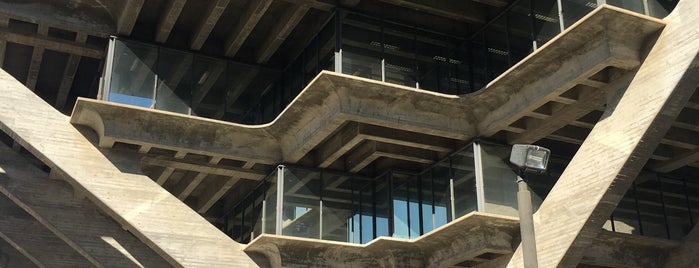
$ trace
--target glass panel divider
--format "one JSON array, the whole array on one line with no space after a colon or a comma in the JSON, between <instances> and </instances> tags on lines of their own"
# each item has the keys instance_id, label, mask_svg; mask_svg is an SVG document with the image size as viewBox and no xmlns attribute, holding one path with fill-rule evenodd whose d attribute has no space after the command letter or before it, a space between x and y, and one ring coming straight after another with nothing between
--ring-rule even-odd
<instances>
[{"instance_id":1,"label":"glass panel divider","mask_svg":"<svg viewBox=\"0 0 699 268\"><path fill-rule=\"evenodd\" d=\"M474 163L475 175L476 179L476 183L477 211L484 212L485 210L485 198L484 181L483 168L482 164L483 164L481 156L481 147L479 142L473 142Z\"/></svg>"}]
</instances>

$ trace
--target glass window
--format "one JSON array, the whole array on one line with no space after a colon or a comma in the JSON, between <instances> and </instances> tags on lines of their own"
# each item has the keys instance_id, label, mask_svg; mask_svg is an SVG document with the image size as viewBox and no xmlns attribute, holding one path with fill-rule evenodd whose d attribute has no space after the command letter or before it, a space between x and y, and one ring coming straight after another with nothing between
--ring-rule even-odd
<instances>
[{"instance_id":1,"label":"glass window","mask_svg":"<svg viewBox=\"0 0 699 268\"><path fill-rule=\"evenodd\" d=\"M508 19L508 36L509 36L511 63L515 64L526 57L533 49L532 32L533 34L531 16L529 15L530 9L530 1L518 1L512 9L507 13Z\"/></svg>"},{"instance_id":2,"label":"glass window","mask_svg":"<svg viewBox=\"0 0 699 268\"><path fill-rule=\"evenodd\" d=\"M193 60L193 54L171 49L161 48L157 67L158 77L158 81L155 105L156 109L186 114L190 114L191 90L191 68Z\"/></svg>"},{"instance_id":3,"label":"glass window","mask_svg":"<svg viewBox=\"0 0 699 268\"><path fill-rule=\"evenodd\" d=\"M453 185L455 213L454 219L458 218L478 209L476 190L476 180L473 155L473 147L469 146L460 152L451 157L451 167L453 175Z\"/></svg>"},{"instance_id":4,"label":"glass window","mask_svg":"<svg viewBox=\"0 0 699 268\"><path fill-rule=\"evenodd\" d=\"M278 189L277 179L278 173L280 169L276 168L265 180L266 187L264 206L264 217L262 221L262 231L267 234L276 234L277 204L277 187Z\"/></svg>"},{"instance_id":5,"label":"glass window","mask_svg":"<svg viewBox=\"0 0 699 268\"><path fill-rule=\"evenodd\" d=\"M564 27L567 28L576 22L581 18L590 12L597 7L596 1L584 0L561 0L563 13L564 23ZM642 2L637 0L632 0L641 4L642 9Z\"/></svg>"},{"instance_id":6,"label":"glass window","mask_svg":"<svg viewBox=\"0 0 699 268\"><path fill-rule=\"evenodd\" d=\"M518 187L516 182L517 176L507 164L509 160L509 156L512 148L508 146L502 146L481 144L481 157L483 173L483 182L485 206L485 212L493 213L503 215L518 216L517 205L517 195Z\"/></svg>"},{"instance_id":7,"label":"glass window","mask_svg":"<svg viewBox=\"0 0 699 268\"><path fill-rule=\"evenodd\" d=\"M607 4L614 5L620 7L643 14L644 13L644 8L643 1L635 0L607 0ZM649 0L649 2L653 2L655 0Z\"/></svg>"},{"instance_id":8,"label":"glass window","mask_svg":"<svg viewBox=\"0 0 699 268\"><path fill-rule=\"evenodd\" d=\"M342 73L378 80L382 80L382 48L384 45L382 38L380 21L354 14L349 14L343 18L341 47L342 49Z\"/></svg>"},{"instance_id":9,"label":"glass window","mask_svg":"<svg viewBox=\"0 0 699 268\"><path fill-rule=\"evenodd\" d=\"M558 14L558 6L556 0L539 0L535 1L532 1L532 8L534 12L534 31L533 31L537 47L541 47L543 45L559 33L561 32Z\"/></svg>"},{"instance_id":10,"label":"glass window","mask_svg":"<svg viewBox=\"0 0 699 268\"><path fill-rule=\"evenodd\" d=\"M648 0L648 7L650 15L657 18L663 18L666 16L674 9L678 2L677 0Z\"/></svg>"},{"instance_id":11,"label":"glass window","mask_svg":"<svg viewBox=\"0 0 699 268\"><path fill-rule=\"evenodd\" d=\"M111 77L109 93L107 100L115 102L150 108L153 108L153 99L155 91L155 76L154 69L158 56L156 47L144 44L132 42L123 42L119 40L115 40L114 62Z\"/></svg>"},{"instance_id":12,"label":"glass window","mask_svg":"<svg viewBox=\"0 0 699 268\"><path fill-rule=\"evenodd\" d=\"M407 178L394 175L392 179L393 183L392 198L393 196L393 214L394 230L393 237L404 238L409 238L410 236L409 191L409 182Z\"/></svg>"},{"instance_id":13,"label":"glass window","mask_svg":"<svg viewBox=\"0 0 699 268\"><path fill-rule=\"evenodd\" d=\"M192 104L193 114L210 118L221 118L225 110L226 85L225 72L227 64L225 60L209 57L199 55L195 55L193 64L192 83Z\"/></svg>"},{"instance_id":14,"label":"glass window","mask_svg":"<svg viewBox=\"0 0 699 268\"><path fill-rule=\"evenodd\" d=\"M320 222L320 173L299 168L287 167L284 170L284 191L282 213L282 234L296 237L319 238Z\"/></svg>"},{"instance_id":15,"label":"glass window","mask_svg":"<svg viewBox=\"0 0 699 268\"><path fill-rule=\"evenodd\" d=\"M348 225L352 215L352 198L351 177L347 175L337 174L329 172L323 172L322 197L323 202L322 213L322 239L343 242L350 242L348 235L348 231L352 225Z\"/></svg>"}]
</instances>

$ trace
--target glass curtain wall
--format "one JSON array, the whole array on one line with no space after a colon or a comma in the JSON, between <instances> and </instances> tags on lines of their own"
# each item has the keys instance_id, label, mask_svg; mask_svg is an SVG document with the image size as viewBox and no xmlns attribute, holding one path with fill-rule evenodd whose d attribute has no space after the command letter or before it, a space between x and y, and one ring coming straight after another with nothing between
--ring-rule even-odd
<instances>
[{"instance_id":1,"label":"glass curtain wall","mask_svg":"<svg viewBox=\"0 0 699 268\"><path fill-rule=\"evenodd\" d=\"M374 178L363 177L358 175L280 165L253 193L238 204L226 217L226 233L244 244L263 233L363 244L382 236L410 239L416 238L471 212L480 211L512 216L511 211L516 211L516 186L514 173L508 170L504 162L509 155L509 147L476 143L461 150L418 174L387 172ZM478 163L483 163L484 168L477 168Z\"/></svg>"},{"instance_id":2,"label":"glass curtain wall","mask_svg":"<svg viewBox=\"0 0 699 268\"><path fill-rule=\"evenodd\" d=\"M297 96L320 71L328 70L400 85L450 94L467 94L481 89L512 66L597 7L600 1L642 13L660 17L665 16L677 4L674 0L519 0L512 4L478 31L470 36L450 36L345 10L337 10L306 48L281 71L249 64L115 38L111 41L101 98L111 101L205 117L254 124L270 122ZM254 92L245 96L245 102L238 101L245 92Z\"/></svg>"},{"instance_id":3,"label":"glass curtain wall","mask_svg":"<svg viewBox=\"0 0 699 268\"><path fill-rule=\"evenodd\" d=\"M231 112L236 110L233 106L247 89L268 89L282 72L260 66L246 64L220 58L209 57L204 55L147 44L113 37L110 41L110 47L104 77L104 84L99 98L104 100L155 109L231 121L241 117ZM272 114L280 111L269 111L268 114Z\"/></svg>"}]
</instances>

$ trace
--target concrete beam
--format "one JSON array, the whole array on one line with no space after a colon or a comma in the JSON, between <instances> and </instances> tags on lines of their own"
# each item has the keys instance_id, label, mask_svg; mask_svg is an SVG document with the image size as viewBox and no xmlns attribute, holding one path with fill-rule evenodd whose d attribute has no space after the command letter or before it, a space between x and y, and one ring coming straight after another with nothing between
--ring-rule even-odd
<instances>
[{"instance_id":1,"label":"concrete beam","mask_svg":"<svg viewBox=\"0 0 699 268\"><path fill-rule=\"evenodd\" d=\"M164 185L173 173L175 170L175 168L171 167L165 167L163 171L158 177L155 182L162 186Z\"/></svg>"},{"instance_id":2,"label":"concrete beam","mask_svg":"<svg viewBox=\"0 0 699 268\"><path fill-rule=\"evenodd\" d=\"M175 196L179 199L184 201L202 182L209 174L205 173L196 173L196 176L189 176L183 177L175 188L172 192Z\"/></svg>"},{"instance_id":3,"label":"concrete beam","mask_svg":"<svg viewBox=\"0 0 699 268\"><path fill-rule=\"evenodd\" d=\"M334 11L335 7L335 5L326 1L316 0L281 0L295 5L305 5L310 7L316 9L329 12ZM344 1L346 0L341 0ZM351 4L353 3L348 3Z\"/></svg>"},{"instance_id":4,"label":"concrete beam","mask_svg":"<svg viewBox=\"0 0 699 268\"><path fill-rule=\"evenodd\" d=\"M662 173L667 173L685 166L699 161L699 146L696 149L677 155L670 159L660 162L653 164L650 168L654 171Z\"/></svg>"},{"instance_id":5,"label":"concrete beam","mask_svg":"<svg viewBox=\"0 0 699 268\"><path fill-rule=\"evenodd\" d=\"M597 123L542 204L534 217L537 246L539 265L543 267L572 267L578 264L607 219L639 173L667 130L690 98L699 83L699 43L695 39L699 17L694 16L699 10L699 1L680 1L675 9L665 20L667 24L648 54L628 88L612 98L601 120ZM508 267L523 267L522 251L519 246L509 263ZM620 16L636 16L619 9Z\"/></svg>"},{"instance_id":6,"label":"concrete beam","mask_svg":"<svg viewBox=\"0 0 699 268\"><path fill-rule=\"evenodd\" d=\"M0 203L3 213L0 213L0 236L6 241L15 245L18 250L26 252L25 256L38 262L34 263L41 267L89 267L94 265L57 237L28 214L18 207L4 195L0 195Z\"/></svg>"},{"instance_id":7,"label":"concrete beam","mask_svg":"<svg viewBox=\"0 0 699 268\"><path fill-rule=\"evenodd\" d=\"M273 55L286 39L289 34L291 33L301 20L309 9L309 6L303 5L294 5L294 6L284 11L282 15L278 19L276 24L269 32L268 36L265 38L261 48L257 51L256 62L261 64L267 62Z\"/></svg>"},{"instance_id":8,"label":"concrete beam","mask_svg":"<svg viewBox=\"0 0 699 268\"><path fill-rule=\"evenodd\" d=\"M480 4L471 2L470 5L465 5L466 2L457 0L439 1L415 0L380 0L393 5L400 6L419 11L451 19L473 23L484 23L487 21L486 14L487 14L484 6Z\"/></svg>"},{"instance_id":9,"label":"concrete beam","mask_svg":"<svg viewBox=\"0 0 699 268\"><path fill-rule=\"evenodd\" d=\"M122 4L123 6L117 20L117 33L121 35L128 36L130 35L139 15L145 0L128 0Z\"/></svg>"},{"instance_id":10,"label":"concrete beam","mask_svg":"<svg viewBox=\"0 0 699 268\"><path fill-rule=\"evenodd\" d=\"M170 0L172 1L167 1L165 9L160 16L157 27L155 40L159 43L163 43L166 42L187 0Z\"/></svg>"},{"instance_id":11,"label":"concrete beam","mask_svg":"<svg viewBox=\"0 0 699 268\"><path fill-rule=\"evenodd\" d=\"M375 160L381 157L385 157L426 164L430 164L435 162L437 158L437 154L435 152L427 150L391 144L382 143L374 141L366 141L361 144L349 154L347 156L345 160L346 168L351 172L358 172Z\"/></svg>"},{"instance_id":12,"label":"concrete beam","mask_svg":"<svg viewBox=\"0 0 699 268\"><path fill-rule=\"evenodd\" d=\"M233 31L231 31L225 46L225 55L229 57L234 57L249 35L272 3L272 0L261 0L257 1L250 1L247 6L244 12L240 17Z\"/></svg>"},{"instance_id":13,"label":"concrete beam","mask_svg":"<svg viewBox=\"0 0 699 268\"><path fill-rule=\"evenodd\" d=\"M150 165L174 168L180 170L184 170L197 172L223 176L236 177L253 180L262 180L267 174L264 172L253 170L233 167L219 166L206 163L201 163L175 159L166 157L156 157L146 156L141 160L143 165Z\"/></svg>"},{"instance_id":14,"label":"concrete beam","mask_svg":"<svg viewBox=\"0 0 699 268\"><path fill-rule=\"evenodd\" d=\"M37 46L42 48L56 51L99 59L103 58L106 53L104 49L97 48L87 45L74 42L40 36L37 35L33 36L11 32L6 28L0 28L0 39L19 44L30 46Z\"/></svg>"},{"instance_id":15,"label":"concrete beam","mask_svg":"<svg viewBox=\"0 0 699 268\"><path fill-rule=\"evenodd\" d=\"M32 56L30 60L30 64L25 85L32 90L35 90L36 84L38 77L42 60L43 60L44 48L39 46L34 46ZM45 24L38 24L38 30L37 34L44 37L48 35L48 26Z\"/></svg>"},{"instance_id":16,"label":"concrete beam","mask_svg":"<svg viewBox=\"0 0 699 268\"><path fill-rule=\"evenodd\" d=\"M607 94L612 94L617 91L628 86L635 73L630 73L616 80L611 84L601 89L596 89L592 88L586 89L581 94L580 98L574 103L552 111L548 117L531 125L526 125L527 129L522 133L508 137L507 142L511 144L522 143L533 143L545 137L577 119L587 114L592 110L603 105L606 102ZM580 85L577 87L585 87Z\"/></svg>"},{"instance_id":17,"label":"concrete beam","mask_svg":"<svg viewBox=\"0 0 699 268\"><path fill-rule=\"evenodd\" d=\"M211 178L206 187L203 193L198 196L198 202L196 207L196 211L201 214L205 213L219 200L224 196L226 192L236 184L239 180L238 178L226 177L217 177L215 178Z\"/></svg>"},{"instance_id":18,"label":"concrete beam","mask_svg":"<svg viewBox=\"0 0 699 268\"><path fill-rule=\"evenodd\" d=\"M509 5L509 2L505 0L472 0L472 1L488 5L495 7L501 8L506 6Z\"/></svg>"},{"instance_id":19,"label":"concrete beam","mask_svg":"<svg viewBox=\"0 0 699 268\"><path fill-rule=\"evenodd\" d=\"M63 73L63 77L60 84L56 99L55 106L58 109L62 109L65 107L70 90L81 59L80 55L70 55L67 62Z\"/></svg>"},{"instance_id":20,"label":"concrete beam","mask_svg":"<svg viewBox=\"0 0 699 268\"><path fill-rule=\"evenodd\" d=\"M665 261L662 265L662 267L670 268L677 267L691 267L695 265L699 262L699 254L696 253L699 252L699 224L695 224L695 225L689 233L682 241L680 246L669 253Z\"/></svg>"},{"instance_id":21,"label":"concrete beam","mask_svg":"<svg viewBox=\"0 0 699 268\"><path fill-rule=\"evenodd\" d=\"M84 199L75 197L73 189L66 182L59 180L47 180L47 174L39 170L21 156L5 146L0 144L0 192L12 202L32 216L37 221L74 250L97 267L120 267L140 265L148 267L168 267L169 264L144 244L122 228L119 224L101 214L96 207Z\"/></svg>"},{"instance_id":22,"label":"concrete beam","mask_svg":"<svg viewBox=\"0 0 699 268\"><path fill-rule=\"evenodd\" d=\"M30 259L21 252L17 250L14 246L5 241L0 236L0 262L4 263L8 266L5 267L39 267L33 262L37 259Z\"/></svg>"},{"instance_id":23,"label":"concrete beam","mask_svg":"<svg viewBox=\"0 0 699 268\"><path fill-rule=\"evenodd\" d=\"M206 12L201 15L202 19L197 26L191 39L190 48L193 50L197 50L201 49L201 48L221 16L231 0L215 0L210 2Z\"/></svg>"}]
</instances>

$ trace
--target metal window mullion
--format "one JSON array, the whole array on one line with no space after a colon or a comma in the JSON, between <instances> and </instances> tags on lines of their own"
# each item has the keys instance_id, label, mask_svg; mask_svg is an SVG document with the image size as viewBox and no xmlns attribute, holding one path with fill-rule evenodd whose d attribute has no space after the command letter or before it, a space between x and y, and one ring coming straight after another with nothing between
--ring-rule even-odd
<instances>
[{"instance_id":1,"label":"metal window mullion","mask_svg":"<svg viewBox=\"0 0 699 268\"><path fill-rule=\"evenodd\" d=\"M115 36L110 36L108 47L108 51L107 55L106 64L105 62L106 67L104 70L104 75L102 91L98 92L98 99L105 100L109 101L109 93L111 90L111 83L113 68L114 61L115 45L117 40Z\"/></svg>"},{"instance_id":2,"label":"metal window mullion","mask_svg":"<svg viewBox=\"0 0 699 268\"><path fill-rule=\"evenodd\" d=\"M421 188L422 190L422 183L421 176L418 175L418 180L415 181L417 185L416 189L417 191L418 197L417 195L418 201L418 225L419 233L420 235L424 234L423 219L424 213L422 209L423 207L423 198Z\"/></svg>"},{"instance_id":3,"label":"metal window mullion","mask_svg":"<svg viewBox=\"0 0 699 268\"><path fill-rule=\"evenodd\" d=\"M636 188L636 184L635 180L632 184L633 195L636 208L637 217L639 226L639 231L640 235L643 235L644 234L643 229L643 227L641 215L639 205Z\"/></svg>"},{"instance_id":4,"label":"metal window mullion","mask_svg":"<svg viewBox=\"0 0 699 268\"><path fill-rule=\"evenodd\" d=\"M319 239L323 239L323 207L324 209L323 201L324 197L323 194L324 180L323 171L319 172L319 180L320 180L318 192L319 194L319 236L318 234Z\"/></svg>"},{"instance_id":5,"label":"metal window mullion","mask_svg":"<svg viewBox=\"0 0 699 268\"><path fill-rule=\"evenodd\" d=\"M283 201L284 191L283 193L284 185L284 178L285 166L279 164L278 168L277 181L277 205L276 203L275 234L278 235L282 235L282 227L283 219L282 221L283 207Z\"/></svg>"},{"instance_id":6,"label":"metal window mullion","mask_svg":"<svg viewBox=\"0 0 699 268\"><path fill-rule=\"evenodd\" d=\"M686 203L689 216L690 224L690 226L694 226L694 222L692 210L690 202L689 195L687 189L687 184L686 177L683 176L682 179L684 192L685 198Z\"/></svg>"},{"instance_id":7,"label":"metal window mullion","mask_svg":"<svg viewBox=\"0 0 699 268\"><path fill-rule=\"evenodd\" d=\"M476 180L477 207L479 212L485 212L485 203L484 178L482 162L481 147L478 142L474 142L473 145L474 161L474 165Z\"/></svg>"},{"instance_id":8,"label":"metal window mullion","mask_svg":"<svg viewBox=\"0 0 699 268\"><path fill-rule=\"evenodd\" d=\"M449 197L451 208L451 219L448 219L448 223L449 222L455 219L456 216L455 203L454 178L455 174L453 170L452 158L449 158Z\"/></svg>"},{"instance_id":9,"label":"metal window mullion","mask_svg":"<svg viewBox=\"0 0 699 268\"><path fill-rule=\"evenodd\" d=\"M558 11L559 23L560 31L559 33L564 31L565 30L564 13L564 12L562 4L562 0L557 0Z\"/></svg>"},{"instance_id":10,"label":"metal window mullion","mask_svg":"<svg viewBox=\"0 0 699 268\"><path fill-rule=\"evenodd\" d=\"M658 185L658 191L660 195L660 199L661 205L663 212L664 226L665 224L666 234L668 239L671 239L670 234L669 226L666 208L663 191L662 188L662 182L660 176L656 174L656 178Z\"/></svg>"},{"instance_id":11,"label":"metal window mullion","mask_svg":"<svg viewBox=\"0 0 699 268\"><path fill-rule=\"evenodd\" d=\"M389 230L389 234L392 238L394 235L394 230L395 232L394 223L395 225L394 218L394 212L395 214L393 197L392 193L394 188L392 177L393 179L392 173L389 172L387 175L388 177L388 191L387 191L389 206L388 205L389 211L388 218Z\"/></svg>"}]
</instances>

